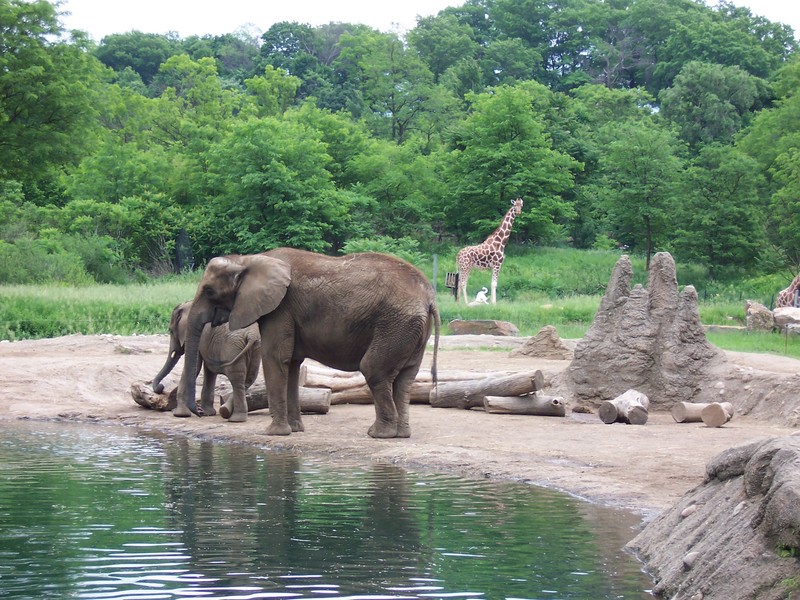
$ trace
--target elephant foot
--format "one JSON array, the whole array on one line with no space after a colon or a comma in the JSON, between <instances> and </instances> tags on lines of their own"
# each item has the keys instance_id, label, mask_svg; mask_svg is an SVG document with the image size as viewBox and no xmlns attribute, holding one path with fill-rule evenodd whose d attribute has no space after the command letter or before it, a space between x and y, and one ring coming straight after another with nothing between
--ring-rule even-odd
<instances>
[{"instance_id":1,"label":"elephant foot","mask_svg":"<svg viewBox=\"0 0 800 600\"><path fill-rule=\"evenodd\" d=\"M409 438L411 434L410 430L410 426L406 424L407 425L399 425L397 431L396 437L401 438Z\"/></svg>"},{"instance_id":2,"label":"elephant foot","mask_svg":"<svg viewBox=\"0 0 800 600\"><path fill-rule=\"evenodd\" d=\"M212 404L212 406L208 407L202 406L200 410L200 414L203 416L213 416L217 414L217 413Z\"/></svg>"},{"instance_id":3,"label":"elephant foot","mask_svg":"<svg viewBox=\"0 0 800 600\"><path fill-rule=\"evenodd\" d=\"M176 406L176 408L172 411L174 416L179 417L191 417L193 413L187 406Z\"/></svg>"},{"instance_id":4,"label":"elephant foot","mask_svg":"<svg viewBox=\"0 0 800 600\"><path fill-rule=\"evenodd\" d=\"M220 416L225 419L230 419L233 413L232 406L227 403L220 405L219 412Z\"/></svg>"},{"instance_id":5,"label":"elephant foot","mask_svg":"<svg viewBox=\"0 0 800 600\"><path fill-rule=\"evenodd\" d=\"M304 432L305 430L304 424L303 424L301 420L297 419L299 420L290 420L290 424L292 432Z\"/></svg>"},{"instance_id":6,"label":"elephant foot","mask_svg":"<svg viewBox=\"0 0 800 600\"><path fill-rule=\"evenodd\" d=\"M284 436L292 434L292 429L288 422L277 422L273 420L271 424L268 427L266 433L268 435L277 435Z\"/></svg>"},{"instance_id":7,"label":"elephant foot","mask_svg":"<svg viewBox=\"0 0 800 600\"><path fill-rule=\"evenodd\" d=\"M228 417L228 422L246 422L248 417L247 413L235 412Z\"/></svg>"},{"instance_id":8,"label":"elephant foot","mask_svg":"<svg viewBox=\"0 0 800 600\"><path fill-rule=\"evenodd\" d=\"M378 421L375 421L368 431L368 435L373 438L380 439L394 438L398 436L398 428L396 423L388 424L390 423L382 423Z\"/></svg>"}]
</instances>

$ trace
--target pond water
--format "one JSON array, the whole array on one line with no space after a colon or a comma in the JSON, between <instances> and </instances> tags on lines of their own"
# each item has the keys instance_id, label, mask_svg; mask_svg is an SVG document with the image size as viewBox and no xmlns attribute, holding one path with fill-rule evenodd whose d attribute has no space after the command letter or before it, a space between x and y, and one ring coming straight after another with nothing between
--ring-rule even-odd
<instances>
[{"instance_id":1,"label":"pond water","mask_svg":"<svg viewBox=\"0 0 800 600\"><path fill-rule=\"evenodd\" d=\"M398 599L402 598L559 599L650 598L651 581L621 548L635 533L639 518L629 513L600 507L532 486L470 480L444 475L411 472L389 465L347 464L242 446L141 434L124 428L16 422L0 425L0 598L106 598L120 599L203 598L271 598Z\"/></svg>"}]
</instances>

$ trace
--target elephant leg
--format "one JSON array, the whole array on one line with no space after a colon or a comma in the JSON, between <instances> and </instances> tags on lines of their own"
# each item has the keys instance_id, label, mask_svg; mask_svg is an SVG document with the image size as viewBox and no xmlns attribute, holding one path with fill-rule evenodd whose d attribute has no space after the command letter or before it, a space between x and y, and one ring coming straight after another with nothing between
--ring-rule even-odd
<instances>
[{"instance_id":1,"label":"elephant leg","mask_svg":"<svg viewBox=\"0 0 800 600\"><path fill-rule=\"evenodd\" d=\"M230 375L229 379L233 388L231 396L228 402L232 403L232 411L228 419L231 422L246 422L248 415L248 408L246 400L246 388L244 378L244 373L238 374L239 373Z\"/></svg>"},{"instance_id":2,"label":"elephant leg","mask_svg":"<svg viewBox=\"0 0 800 600\"><path fill-rule=\"evenodd\" d=\"M407 367L401 371L394 381L392 394L397 415L397 433L396 437L406 438L410 437L409 409L411 388L418 371L418 366Z\"/></svg>"},{"instance_id":3,"label":"elephant leg","mask_svg":"<svg viewBox=\"0 0 800 600\"><path fill-rule=\"evenodd\" d=\"M232 393L228 398L225 403L221 404L219 411L220 416L225 419L230 419L234 411L234 397Z\"/></svg>"},{"instance_id":4,"label":"elephant leg","mask_svg":"<svg viewBox=\"0 0 800 600\"><path fill-rule=\"evenodd\" d=\"M299 372L302 361L293 361L290 363L288 375L287 400L287 414L289 423L293 432L301 432L306 431L302 422L299 397Z\"/></svg>"},{"instance_id":5,"label":"elephant leg","mask_svg":"<svg viewBox=\"0 0 800 600\"><path fill-rule=\"evenodd\" d=\"M216 414L216 410L214 408L214 395L216 379L217 375L204 366L204 378L201 393L201 408L203 416L212 416Z\"/></svg>"},{"instance_id":6,"label":"elephant leg","mask_svg":"<svg viewBox=\"0 0 800 600\"><path fill-rule=\"evenodd\" d=\"M287 404L288 368L284 363L272 357L264 357L263 364L263 371L266 383L267 395L272 422L267 429L267 435L288 435L292 433L292 428L288 421Z\"/></svg>"},{"instance_id":7,"label":"elephant leg","mask_svg":"<svg viewBox=\"0 0 800 600\"><path fill-rule=\"evenodd\" d=\"M368 430L368 434L374 438L393 438L398 436L398 416L396 408L392 398L392 389L393 385L391 381L385 377L375 378L367 377L367 382L372 394L376 413L376 420Z\"/></svg>"}]
</instances>

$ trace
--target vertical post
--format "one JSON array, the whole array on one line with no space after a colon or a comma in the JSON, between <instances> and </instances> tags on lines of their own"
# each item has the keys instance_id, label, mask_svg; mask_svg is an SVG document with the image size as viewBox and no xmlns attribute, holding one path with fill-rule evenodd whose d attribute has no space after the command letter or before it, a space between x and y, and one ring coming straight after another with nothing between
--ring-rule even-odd
<instances>
[{"instance_id":1,"label":"vertical post","mask_svg":"<svg viewBox=\"0 0 800 600\"><path fill-rule=\"evenodd\" d=\"M437 293L437 283L438 259L438 255L434 253L433 256L433 284L434 292Z\"/></svg>"}]
</instances>

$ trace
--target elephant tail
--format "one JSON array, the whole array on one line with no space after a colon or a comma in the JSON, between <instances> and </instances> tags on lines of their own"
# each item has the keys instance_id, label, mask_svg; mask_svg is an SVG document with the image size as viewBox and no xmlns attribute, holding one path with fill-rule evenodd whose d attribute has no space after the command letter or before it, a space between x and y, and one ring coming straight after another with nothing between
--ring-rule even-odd
<instances>
[{"instance_id":1,"label":"elephant tail","mask_svg":"<svg viewBox=\"0 0 800 600\"><path fill-rule=\"evenodd\" d=\"M440 316L435 300L431 302L429 309L429 315L433 317L434 323L434 344L431 371L432 383L436 399L438 402L438 390L437 369L438 349L439 345L441 321Z\"/></svg>"}]
</instances>

